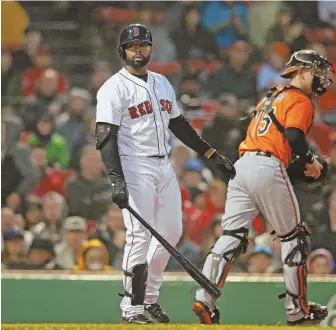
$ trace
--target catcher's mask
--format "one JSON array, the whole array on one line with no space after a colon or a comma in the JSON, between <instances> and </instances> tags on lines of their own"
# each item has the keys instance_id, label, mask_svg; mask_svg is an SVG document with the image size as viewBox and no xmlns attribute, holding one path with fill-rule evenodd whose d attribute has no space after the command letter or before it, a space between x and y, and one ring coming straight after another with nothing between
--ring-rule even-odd
<instances>
[{"instance_id":1,"label":"catcher's mask","mask_svg":"<svg viewBox=\"0 0 336 330\"><path fill-rule=\"evenodd\" d=\"M289 60L286 65L286 69L281 75L281 77L289 79L292 78L293 74L300 68L311 68L313 77L312 88L312 92L320 96L324 94L328 87L332 84L332 80L326 76L330 72L335 73L332 63L325 57L312 50L301 50L294 53Z\"/></svg>"},{"instance_id":2,"label":"catcher's mask","mask_svg":"<svg viewBox=\"0 0 336 330\"><path fill-rule=\"evenodd\" d=\"M152 35L149 29L145 26L141 24L130 24L123 29L120 35L119 43L118 52L120 56L123 61L126 61L126 58L125 47L127 43L137 40L146 42L150 45L152 45ZM146 65L149 60L149 56L148 59L146 57ZM126 63L131 65L134 63Z\"/></svg>"}]
</instances>

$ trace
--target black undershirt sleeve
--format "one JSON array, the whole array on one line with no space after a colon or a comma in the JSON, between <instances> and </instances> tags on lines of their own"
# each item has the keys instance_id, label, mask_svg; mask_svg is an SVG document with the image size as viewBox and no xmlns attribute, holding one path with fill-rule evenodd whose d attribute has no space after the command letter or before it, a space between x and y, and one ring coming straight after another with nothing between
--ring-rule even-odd
<instances>
[{"instance_id":1,"label":"black undershirt sleeve","mask_svg":"<svg viewBox=\"0 0 336 330\"><path fill-rule=\"evenodd\" d=\"M200 155L204 156L205 154L212 147L200 137L184 116L181 115L177 117L170 120L169 124L169 128L174 135L182 142L187 146L192 149Z\"/></svg>"},{"instance_id":2,"label":"black undershirt sleeve","mask_svg":"<svg viewBox=\"0 0 336 330\"><path fill-rule=\"evenodd\" d=\"M293 127L289 127L285 129L285 135L292 150L292 152L300 157L300 159L306 163L310 162L311 160L309 157L309 152L308 143L304 132L301 130L297 128Z\"/></svg>"},{"instance_id":3,"label":"black undershirt sleeve","mask_svg":"<svg viewBox=\"0 0 336 330\"><path fill-rule=\"evenodd\" d=\"M117 141L117 134L119 126L111 124L110 127L111 131L110 138L100 149L101 156L111 182L114 182L118 180L124 180L124 176L121 164Z\"/></svg>"}]
</instances>

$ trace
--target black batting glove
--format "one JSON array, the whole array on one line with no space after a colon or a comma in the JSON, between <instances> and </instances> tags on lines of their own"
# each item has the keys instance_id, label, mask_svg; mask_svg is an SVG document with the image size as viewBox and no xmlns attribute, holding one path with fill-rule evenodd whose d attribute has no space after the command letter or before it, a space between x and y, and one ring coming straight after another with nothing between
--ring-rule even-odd
<instances>
[{"instance_id":1,"label":"black batting glove","mask_svg":"<svg viewBox=\"0 0 336 330\"><path fill-rule=\"evenodd\" d=\"M225 181L227 181L234 178L236 174L236 172L235 168L233 164L230 160L229 158L225 157L218 152L216 150L209 158L210 162L215 165L218 171L221 178Z\"/></svg>"},{"instance_id":2,"label":"black batting glove","mask_svg":"<svg viewBox=\"0 0 336 330\"><path fill-rule=\"evenodd\" d=\"M120 209L121 209L125 208L128 204L129 196L129 194L125 181L121 180L117 180L117 181L112 182L112 193L111 197L113 202L118 205Z\"/></svg>"}]
</instances>

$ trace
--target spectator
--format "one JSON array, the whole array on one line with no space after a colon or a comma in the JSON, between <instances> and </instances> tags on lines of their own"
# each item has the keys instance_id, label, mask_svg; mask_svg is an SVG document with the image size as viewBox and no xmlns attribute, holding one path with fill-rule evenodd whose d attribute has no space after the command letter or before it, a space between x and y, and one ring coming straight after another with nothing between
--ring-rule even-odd
<instances>
[{"instance_id":1,"label":"spectator","mask_svg":"<svg viewBox=\"0 0 336 330\"><path fill-rule=\"evenodd\" d=\"M24 239L23 235L19 229L12 227L14 228L9 228L4 231L3 236L4 246L1 257L2 263L8 266L12 263L16 263L24 261L25 256Z\"/></svg>"},{"instance_id":2,"label":"spectator","mask_svg":"<svg viewBox=\"0 0 336 330\"><path fill-rule=\"evenodd\" d=\"M204 192L205 200L205 208L209 214L210 217L214 217L216 214L220 214L223 213L225 206L227 189L227 185L225 183L218 179L214 179L210 184L209 189Z\"/></svg>"},{"instance_id":3,"label":"spectator","mask_svg":"<svg viewBox=\"0 0 336 330\"><path fill-rule=\"evenodd\" d=\"M92 96L91 101L91 105L95 107L97 103L97 101L96 96L99 89L107 79L111 77L112 73L110 67L108 63L104 61L96 61L94 65L92 71L90 79L90 84L88 88L89 91Z\"/></svg>"},{"instance_id":4,"label":"spectator","mask_svg":"<svg viewBox=\"0 0 336 330\"><path fill-rule=\"evenodd\" d=\"M26 220L26 228L29 230L36 225L42 221L43 217L42 204L39 198L35 196L29 195L26 197L25 210L24 216Z\"/></svg>"},{"instance_id":5,"label":"spectator","mask_svg":"<svg viewBox=\"0 0 336 330\"><path fill-rule=\"evenodd\" d=\"M177 52L177 60L187 60L190 58L194 58L213 59L218 57L218 50L217 46L216 41L213 35L203 28L200 22L200 16L199 12L197 8L192 6L187 9L181 22L182 22L181 26L172 33L172 38L175 43Z\"/></svg>"},{"instance_id":6,"label":"spectator","mask_svg":"<svg viewBox=\"0 0 336 330\"><path fill-rule=\"evenodd\" d=\"M41 197L48 193L52 191L58 193L63 196L65 195L65 184L66 180L70 178L74 173L70 170L64 170L57 168L48 167L47 151L45 146L40 145L32 146L32 160L35 165L38 169L40 173L40 179L38 183L34 189L30 193L36 196Z\"/></svg>"},{"instance_id":7,"label":"spectator","mask_svg":"<svg viewBox=\"0 0 336 330\"><path fill-rule=\"evenodd\" d=\"M247 66L250 56L250 45L244 41L239 40L234 43L229 51L229 61L228 66L221 69L211 78L208 81L207 87L213 98L217 98L222 94L226 93L235 95L238 99L251 100L255 101L256 95L256 74Z\"/></svg>"},{"instance_id":8,"label":"spectator","mask_svg":"<svg viewBox=\"0 0 336 330\"><path fill-rule=\"evenodd\" d=\"M204 164L198 159L191 159L184 164L183 169L181 176L182 183L189 189L192 188L205 188L206 186L202 173L205 168Z\"/></svg>"},{"instance_id":9,"label":"spectator","mask_svg":"<svg viewBox=\"0 0 336 330\"><path fill-rule=\"evenodd\" d=\"M156 24L153 16L153 12L148 9L144 9L139 12L138 17L139 22L147 26L150 30L152 34L153 43L156 45L153 48L151 58L152 61L172 61L176 59L176 52L175 45L170 38L169 33L164 27L164 25L160 24Z\"/></svg>"},{"instance_id":10,"label":"spectator","mask_svg":"<svg viewBox=\"0 0 336 330\"><path fill-rule=\"evenodd\" d=\"M15 110L13 107L9 106L5 106L1 108L2 119L5 121L6 125L6 142L9 147L14 146L20 140L22 132L24 127L23 122L21 118L15 114Z\"/></svg>"},{"instance_id":11,"label":"spectator","mask_svg":"<svg viewBox=\"0 0 336 330\"><path fill-rule=\"evenodd\" d=\"M3 207L2 209L1 207L1 227L2 239L3 237L3 233L8 229L13 227L15 222L15 218L14 220L15 215L12 209L11 209L7 207Z\"/></svg>"},{"instance_id":12,"label":"spectator","mask_svg":"<svg viewBox=\"0 0 336 330\"><path fill-rule=\"evenodd\" d=\"M47 154L47 158L49 166L54 166L63 168L67 168L69 161L69 152L67 142L65 138L59 134L54 132L54 121L52 116L48 114L44 114L37 122L37 130L36 134L31 133L28 138L28 145L33 146L40 145L45 147Z\"/></svg>"},{"instance_id":13,"label":"spectator","mask_svg":"<svg viewBox=\"0 0 336 330\"><path fill-rule=\"evenodd\" d=\"M76 257L79 252L81 247L87 238L86 229L86 224L84 219L80 217L76 216L72 216L65 219L63 226L63 238L61 242L55 248L56 256L56 260L58 264L62 267L66 269L72 269L76 262Z\"/></svg>"},{"instance_id":14,"label":"spectator","mask_svg":"<svg viewBox=\"0 0 336 330\"><path fill-rule=\"evenodd\" d=\"M71 215L78 215L88 220L93 220L97 222L107 211L108 205L112 203L111 198L111 189L109 179L103 175L103 169L104 169L99 152L92 146L86 146L82 152L80 162L80 174L75 178L68 181L66 189L66 195Z\"/></svg>"},{"instance_id":15,"label":"spectator","mask_svg":"<svg viewBox=\"0 0 336 330\"><path fill-rule=\"evenodd\" d=\"M336 140L332 142L330 153L330 159L328 175L328 182L330 182L332 184L336 185Z\"/></svg>"},{"instance_id":16,"label":"spectator","mask_svg":"<svg viewBox=\"0 0 336 330\"><path fill-rule=\"evenodd\" d=\"M248 271L249 273L260 274L264 274L270 272L270 269L272 265L272 261L273 253L271 248L267 246L256 245L253 249L248 261Z\"/></svg>"},{"instance_id":17,"label":"spectator","mask_svg":"<svg viewBox=\"0 0 336 330\"><path fill-rule=\"evenodd\" d=\"M16 50L13 54L13 67L20 72L20 73L29 68L33 65L33 59L37 53L39 48L40 48L42 36L40 31L32 26L28 26L24 32L24 39L23 48Z\"/></svg>"},{"instance_id":18,"label":"spectator","mask_svg":"<svg viewBox=\"0 0 336 330\"><path fill-rule=\"evenodd\" d=\"M238 160L238 147L244 138L246 134L245 130L240 125L238 107L238 100L234 95L228 94L224 94L219 97L218 101L220 106L213 119L203 130L202 137L215 148L223 152L233 161Z\"/></svg>"},{"instance_id":19,"label":"spectator","mask_svg":"<svg viewBox=\"0 0 336 330\"><path fill-rule=\"evenodd\" d=\"M55 70L49 69L43 72L40 77L38 83L38 90L36 96L29 98L25 99L23 106L19 109L19 113L22 118L24 122L26 131L36 132L36 123L40 117L47 113L53 116L61 112L65 102L65 99L57 91L57 84L58 74Z\"/></svg>"},{"instance_id":20,"label":"spectator","mask_svg":"<svg viewBox=\"0 0 336 330\"><path fill-rule=\"evenodd\" d=\"M18 142L13 146L9 147L6 141L6 122L2 119L1 140L1 154L2 158L1 169L2 167L1 176L1 200L2 206L6 205L13 210L17 210L21 205L21 198L35 185L38 180L38 172L31 160L29 150L24 146L22 142Z\"/></svg>"},{"instance_id":21,"label":"spectator","mask_svg":"<svg viewBox=\"0 0 336 330\"><path fill-rule=\"evenodd\" d=\"M61 240L61 233L62 225L63 221L67 214L67 206L65 200L61 195L56 192L49 192L44 196L43 201L43 220L32 228L31 229L35 236L44 239L48 239L55 243L59 243Z\"/></svg>"},{"instance_id":22,"label":"spectator","mask_svg":"<svg viewBox=\"0 0 336 330\"><path fill-rule=\"evenodd\" d=\"M273 87L283 84L285 84L286 80L280 77L280 75L284 69L285 64L288 60L289 52L289 48L285 43L281 42L274 42L268 46L265 52L265 62L261 66L257 76L257 88L259 93L263 93Z\"/></svg>"},{"instance_id":23,"label":"spectator","mask_svg":"<svg viewBox=\"0 0 336 330\"><path fill-rule=\"evenodd\" d=\"M13 227L19 230L22 234L24 238L24 241L25 251L27 251L31 244L33 240L33 234L31 231L27 230L25 230L25 220L21 214L17 214L14 216Z\"/></svg>"},{"instance_id":24,"label":"spectator","mask_svg":"<svg viewBox=\"0 0 336 330\"><path fill-rule=\"evenodd\" d=\"M20 76L18 72L13 66L13 61L11 53L7 49L2 49L1 54L1 99L2 97L1 104L4 105L15 105L19 103L21 95L20 90Z\"/></svg>"},{"instance_id":25,"label":"spectator","mask_svg":"<svg viewBox=\"0 0 336 330\"><path fill-rule=\"evenodd\" d=\"M319 1L317 2L318 10L318 14L320 21L324 22L325 23L330 27L336 28L336 7L334 2L332 1Z\"/></svg>"},{"instance_id":26,"label":"spectator","mask_svg":"<svg viewBox=\"0 0 336 330\"><path fill-rule=\"evenodd\" d=\"M290 53L303 49L307 48L308 41L304 34L306 28L303 22L299 21L293 21L293 12L291 8L285 7L280 11L280 15L278 17L278 22L270 29L266 39L268 43L275 42L286 42L290 49Z\"/></svg>"},{"instance_id":27,"label":"spectator","mask_svg":"<svg viewBox=\"0 0 336 330\"><path fill-rule=\"evenodd\" d=\"M62 135L66 140L68 145L70 156L72 157L78 153L84 145L85 143L86 124L85 117L88 114L91 101L91 97L88 91L80 88L73 88L70 92L69 108L61 120L57 122L57 129L58 133Z\"/></svg>"},{"instance_id":28,"label":"spectator","mask_svg":"<svg viewBox=\"0 0 336 330\"><path fill-rule=\"evenodd\" d=\"M99 226L97 231L90 236L90 239L97 239L101 241L105 246L108 252L108 264L112 266L116 269L121 269L121 266L123 254L123 250L125 242L125 230L121 211L116 204L113 204L108 207L107 213L103 216L101 225Z\"/></svg>"},{"instance_id":29,"label":"spectator","mask_svg":"<svg viewBox=\"0 0 336 330\"><path fill-rule=\"evenodd\" d=\"M55 253L53 244L51 240L45 239L35 238L32 243L28 251L27 258L25 261L18 263L11 264L8 268L11 269L16 269L37 270L62 270L63 268L56 263L55 257Z\"/></svg>"},{"instance_id":30,"label":"spectator","mask_svg":"<svg viewBox=\"0 0 336 330\"><path fill-rule=\"evenodd\" d=\"M49 47L41 47L38 51L34 58L34 66L26 70L22 73L21 80L21 90L22 96L27 97L31 97L35 96L38 91L38 83L42 74L47 70L53 68L53 58L51 50ZM55 89L56 89L58 93L63 94L67 93L67 82L65 76L62 74L57 72L56 83Z\"/></svg>"},{"instance_id":31,"label":"spectator","mask_svg":"<svg viewBox=\"0 0 336 330\"><path fill-rule=\"evenodd\" d=\"M241 2L223 1L208 1L204 6L201 13L202 23L205 28L215 34L218 47L223 48L229 48L237 39L241 39L246 35L248 23L247 18L247 5Z\"/></svg>"},{"instance_id":32,"label":"spectator","mask_svg":"<svg viewBox=\"0 0 336 330\"><path fill-rule=\"evenodd\" d=\"M104 244L100 240L96 239L91 239L83 244L79 251L77 259L77 263L74 269L77 270L84 271L105 272L113 270L108 264L108 253L106 248Z\"/></svg>"},{"instance_id":33,"label":"spectator","mask_svg":"<svg viewBox=\"0 0 336 330\"><path fill-rule=\"evenodd\" d=\"M323 275L332 274L335 268L335 264L334 259L330 251L329 251L325 249L321 248L316 250L315 250L310 254L307 262L308 270L311 274L319 275Z\"/></svg>"}]
</instances>

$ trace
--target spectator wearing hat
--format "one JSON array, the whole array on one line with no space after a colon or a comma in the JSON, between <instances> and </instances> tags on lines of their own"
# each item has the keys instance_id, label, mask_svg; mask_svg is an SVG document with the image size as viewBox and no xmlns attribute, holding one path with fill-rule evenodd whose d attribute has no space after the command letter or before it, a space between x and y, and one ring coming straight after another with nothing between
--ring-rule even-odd
<instances>
[{"instance_id":1,"label":"spectator wearing hat","mask_svg":"<svg viewBox=\"0 0 336 330\"><path fill-rule=\"evenodd\" d=\"M31 133L28 138L28 143L31 147L38 146L43 146L46 148L48 164L50 166L55 166L63 168L67 168L68 166L70 156L66 139L62 135L55 133L54 128L54 120L52 115L48 114L44 114L37 122L36 130L36 134Z\"/></svg>"},{"instance_id":2,"label":"spectator wearing hat","mask_svg":"<svg viewBox=\"0 0 336 330\"><path fill-rule=\"evenodd\" d=\"M111 203L111 185L109 179L103 175L104 171L104 166L102 162L100 154L94 146L86 146L82 151L80 161L80 171L78 176L67 181L66 186L66 197L69 207L70 214L75 215L79 215L87 220L91 220L97 223L106 212Z\"/></svg>"},{"instance_id":3,"label":"spectator wearing hat","mask_svg":"<svg viewBox=\"0 0 336 330\"><path fill-rule=\"evenodd\" d=\"M80 88L76 88L71 89L70 94L69 106L66 112L62 114L61 119L56 122L57 128L57 132L63 136L64 136L68 144L69 151L71 158L72 158L79 154L81 149L85 145L86 131L86 117L89 113L91 109L91 95L87 90Z\"/></svg>"},{"instance_id":4,"label":"spectator wearing hat","mask_svg":"<svg viewBox=\"0 0 336 330\"><path fill-rule=\"evenodd\" d=\"M27 97L33 97L37 95L38 90L40 83L40 79L45 70L53 68L53 57L52 52L50 48L46 46L40 47L38 51L33 60L34 66L25 70L22 74L21 79L21 90L22 96ZM56 84L56 91L60 94L65 94L68 88L67 81L64 75L58 72L57 71Z\"/></svg>"},{"instance_id":5,"label":"spectator wearing hat","mask_svg":"<svg viewBox=\"0 0 336 330\"><path fill-rule=\"evenodd\" d=\"M270 246L256 245L253 249L248 261L248 272L251 273L258 274L262 274L269 273L272 265L273 252Z\"/></svg>"},{"instance_id":6,"label":"spectator wearing hat","mask_svg":"<svg viewBox=\"0 0 336 330\"><path fill-rule=\"evenodd\" d=\"M108 252L104 244L100 240L96 239L91 239L84 243L81 247L78 254L77 261L76 266L75 264L74 270L84 271L101 272L107 272L112 270L108 263Z\"/></svg>"},{"instance_id":7,"label":"spectator wearing hat","mask_svg":"<svg viewBox=\"0 0 336 330\"><path fill-rule=\"evenodd\" d=\"M26 260L19 263L14 263L8 266L9 269L36 270L61 270L65 269L56 263L55 257L55 253L53 243L52 241L47 239L35 238L30 246L28 251Z\"/></svg>"},{"instance_id":8,"label":"spectator wearing hat","mask_svg":"<svg viewBox=\"0 0 336 330\"><path fill-rule=\"evenodd\" d=\"M17 110L22 119L25 125L25 130L28 131L36 132L36 123L41 116L48 114L54 117L58 114L63 110L66 99L63 95L58 92L57 88L57 84L59 73L52 69L45 69L41 74L38 81L37 86L37 93L32 97L28 97L24 99L22 107Z\"/></svg>"},{"instance_id":9,"label":"spectator wearing hat","mask_svg":"<svg viewBox=\"0 0 336 330\"><path fill-rule=\"evenodd\" d=\"M189 159L183 166L183 170L181 176L181 180L182 184L188 188L188 190L192 188L197 188L197 187L201 189L206 187L207 186L202 172L207 170L205 166L201 160L197 159Z\"/></svg>"},{"instance_id":10,"label":"spectator wearing hat","mask_svg":"<svg viewBox=\"0 0 336 330\"><path fill-rule=\"evenodd\" d=\"M7 134L6 123L3 119L1 122L2 126L1 133L1 187L1 202L2 206L7 206L13 210L18 210L21 206L21 199L37 182L39 178L38 171L32 162L29 150L22 142L18 142L10 146L6 139Z\"/></svg>"},{"instance_id":11,"label":"spectator wearing hat","mask_svg":"<svg viewBox=\"0 0 336 330\"><path fill-rule=\"evenodd\" d=\"M309 273L317 275L322 275L333 274L335 269L335 262L332 253L328 250L323 248L319 248L311 252L308 259L307 264Z\"/></svg>"},{"instance_id":12,"label":"spectator wearing hat","mask_svg":"<svg viewBox=\"0 0 336 330\"><path fill-rule=\"evenodd\" d=\"M280 74L282 73L285 65L289 58L289 48L285 43L281 42L274 42L267 47L265 53L265 62L261 66L257 76L257 88L259 93L263 93L271 88L285 83L286 81L285 79L281 78Z\"/></svg>"},{"instance_id":13,"label":"spectator wearing hat","mask_svg":"<svg viewBox=\"0 0 336 330\"><path fill-rule=\"evenodd\" d=\"M1 256L2 263L7 266L13 263L19 263L25 260L25 254L24 237L22 232L18 228L13 227L6 229L3 233L3 241L4 247Z\"/></svg>"},{"instance_id":14,"label":"spectator wearing hat","mask_svg":"<svg viewBox=\"0 0 336 330\"><path fill-rule=\"evenodd\" d=\"M61 242L55 248L56 256L56 260L58 264L62 267L66 269L72 269L76 263L76 259L82 245L87 239L87 228L85 220L81 217L77 216L72 216L65 219L63 225L63 237Z\"/></svg>"},{"instance_id":15,"label":"spectator wearing hat","mask_svg":"<svg viewBox=\"0 0 336 330\"><path fill-rule=\"evenodd\" d=\"M25 70L33 66L33 59L37 53L40 47L42 38L41 31L37 29L33 26L28 26L24 31L24 35L23 48L16 50L13 54L13 67L21 73Z\"/></svg>"},{"instance_id":16,"label":"spectator wearing hat","mask_svg":"<svg viewBox=\"0 0 336 330\"><path fill-rule=\"evenodd\" d=\"M204 127L202 137L212 145L219 151L225 152L232 161L238 160L238 147L244 138L246 133L241 126L239 120L240 114L238 108L238 99L232 94L222 94L218 99L219 107L213 120Z\"/></svg>"},{"instance_id":17,"label":"spectator wearing hat","mask_svg":"<svg viewBox=\"0 0 336 330\"><path fill-rule=\"evenodd\" d=\"M1 236L3 239L3 233L8 229L14 226L14 218L15 214L14 214L13 210L7 207L2 207L4 208L1 208Z\"/></svg>"},{"instance_id":18,"label":"spectator wearing hat","mask_svg":"<svg viewBox=\"0 0 336 330\"><path fill-rule=\"evenodd\" d=\"M116 269L121 269L122 263L123 253L125 241L125 229L122 216L122 212L116 204L113 204L108 207L108 211L102 218L101 223L93 234L90 235L90 239L97 239L101 241L105 246L108 252L108 264L112 266Z\"/></svg>"},{"instance_id":19,"label":"spectator wearing hat","mask_svg":"<svg viewBox=\"0 0 336 330\"><path fill-rule=\"evenodd\" d=\"M33 162L38 169L40 174L40 179L36 186L28 193L40 198L44 197L47 193L51 192L55 192L61 194L59 195L65 196L65 183L68 179L74 175L73 171L69 169L62 169L54 167L50 167L48 163L47 152L46 147L42 145L36 145L32 147L32 151L31 153Z\"/></svg>"},{"instance_id":20,"label":"spectator wearing hat","mask_svg":"<svg viewBox=\"0 0 336 330\"><path fill-rule=\"evenodd\" d=\"M220 69L213 77L209 77L206 85L207 89L212 97L217 98L222 94L232 94L241 100L248 100L255 101L256 97L256 74L248 64L251 53L251 46L246 41L240 40L234 42L228 52L229 61L227 66Z\"/></svg>"},{"instance_id":21,"label":"spectator wearing hat","mask_svg":"<svg viewBox=\"0 0 336 330\"><path fill-rule=\"evenodd\" d=\"M91 106L95 107L97 103L97 99L96 96L99 89L107 79L111 77L112 74L109 63L105 61L98 61L93 64L91 75L90 78L90 83L88 87L88 90L92 97L91 98Z\"/></svg>"},{"instance_id":22,"label":"spectator wearing hat","mask_svg":"<svg viewBox=\"0 0 336 330\"><path fill-rule=\"evenodd\" d=\"M56 192L52 191L43 196L42 203L43 216L42 221L37 224L33 227L31 229L34 235L40 238L47 239L51 240L54 244L61 242L61 238L62 224L67 214L68 210L64 197Z\"/></svg>"}]
</instances>

